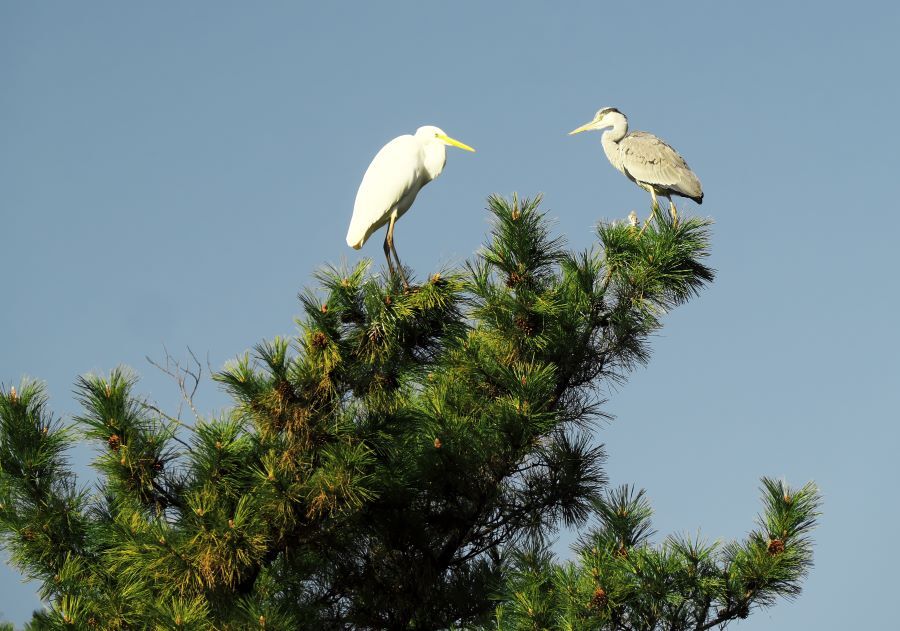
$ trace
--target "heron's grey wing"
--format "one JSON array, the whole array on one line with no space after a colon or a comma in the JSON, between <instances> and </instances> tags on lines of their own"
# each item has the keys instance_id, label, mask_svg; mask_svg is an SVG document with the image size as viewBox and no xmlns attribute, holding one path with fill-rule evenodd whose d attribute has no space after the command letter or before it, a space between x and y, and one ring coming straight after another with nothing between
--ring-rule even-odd
<instances>
[{"instance_id":1,"label":"heron's grey wing","mask_svg":"<svg viewBox=\"0 0 900 631\"><path fill-rule=\"evenodd\" d=\"M388 142L375 156L364 175L356 196L353 213L347 236L347 244L355 248L361 247L372 233L386 223L394 206L413 189L421 186L421 160L419 143L410 135L403 135Z\"/></svg>"},{"instance_id":2,"label":"heron's grey wing","mask_svg":"<svg viewBox=\"0 0 900 631\"><path fill-rule=\"evenodd\" d=\"M637 181L660 187L690 197L702 197L702 189L699 181L680 154L664 141L652 134L645 132L633 132L626 135L619 143L624 168L630 176Z\"/></svg>"}]
</instances>

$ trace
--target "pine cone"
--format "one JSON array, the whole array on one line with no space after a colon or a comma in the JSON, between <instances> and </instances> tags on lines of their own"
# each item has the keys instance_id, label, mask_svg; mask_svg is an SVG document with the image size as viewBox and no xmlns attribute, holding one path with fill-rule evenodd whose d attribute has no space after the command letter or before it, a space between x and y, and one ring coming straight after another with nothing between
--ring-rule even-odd
<instances>
[{"instance_id":1,"label":"pine cone","mask_svg":"<svg viewBox=\"0 0 900 631\"><path fill-rule=\"evenodd\" d=\"M773 539L769 541L767 548L768 552L771 556L776 556L784 552L785 548L784 542L780 539Z\"/></svg>"},{"instance_id":2,"label":"pine cone","mask_svg":"<svg viewBox=\"0 0 900 631\"><path fill-rule=\"evenodd\" d=\"M507 277L506 283L506 287L513 288L524 282L525 278L524 276L516 271L514 271L509 273Z\"/></svg>"},{"instance_id":3,"label":"pine cone","mask_svg":"<svg viewBox=\"0 0 900 631\"><path fill-rule=\"evenodd\" d=\"M388 373L376 373L374 379L377 385L383 388L396 389L399 385L399 381L396 375Z\"/></svg>"},{"instance_id":4,"label":"pine cone","mask_svg":"<svg viewBox=\"0 0 900 631\"><path fill-rule=\"evenodd\" d=\"M294 390L291 384L287 380L279 379L275 386L276 392L281 402L289 402L294 400Z\"/></svg>"},{"instance_id":5,"label":"pine cone","mask_svg":"<svg viewBox=\"0 0 900 631\"><path fill-rule=\"evenodd\" d=\"M328 346L328 339L326 335L321 331L316 331L312 337L311 343L314 348L318 350L322 350Z\"/></svg>"},{"instance_id":6,"label":"pine cone","mask_svg":"<svg viewBox=\"0 0 900 631\"><path fill-rule=\"evenodd\" d=\"M536 330L536 327L531 318L527 316L518 315L513 319L516 326L525 336L529 337L533 336Z\"/></svg>"},{"instance_id":7,"label":"pine cone","mask_svg":"<svg viewBox=\"0 0 900 631\"><path fill-rule=\"evenodd\" d=\"M602 587L597 587L594 592L589 605L590 608L596 611L602 610L608 604L608 597L605 591Z\"/></svg>"},{"instance_id":8,"label":"pine cone","mask_svg":"<svg viewBox=\"0 0 900 631\"><path fill-rule=\"evenodd\" d=\"M121 444L121 440L118 434L112 434L108 439L108 445L112 451L117 452L120 448Z\"/></svg>"}]
</instances>

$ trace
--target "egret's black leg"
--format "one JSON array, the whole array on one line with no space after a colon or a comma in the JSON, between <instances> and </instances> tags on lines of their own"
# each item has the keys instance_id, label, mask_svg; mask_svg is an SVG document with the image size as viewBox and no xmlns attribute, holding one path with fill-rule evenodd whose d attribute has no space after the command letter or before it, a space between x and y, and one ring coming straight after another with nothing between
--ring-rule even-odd
<instances>
[{"instance_id":1,"label":"egret's black leg","mask_svg":"<svg viewBox=\"0 0 900 631\"><path fill-rule=\"evenodd\" d=\"M392 252L397 265L397 269L400 275L404 285L404 288L408 290L409 286L403 267L398 255L394 244L393 235L394 227L396 219L396 216L392 215L388 229L386 239L386 246L389 247Z\"/></svg>"},{"instance_id":2,"label":"egret's black leg","mask_svg":"<svg viewBox=\"0 0 900 631\"><path fill-rule=\"evenodd\" d=\"M390 276L393 277L395 273L394 267L391 258L391 251L389 239L390 239L390 232L388 232L384 241L383 247L387 262Z\"/></svg>"}]
</instances>

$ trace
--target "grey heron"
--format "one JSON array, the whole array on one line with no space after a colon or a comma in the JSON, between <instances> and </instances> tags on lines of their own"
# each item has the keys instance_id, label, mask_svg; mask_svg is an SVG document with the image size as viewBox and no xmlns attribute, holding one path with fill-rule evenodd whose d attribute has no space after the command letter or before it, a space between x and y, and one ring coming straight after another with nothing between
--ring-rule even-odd
<instances>
[{"instance_id":1,"label":"grey heron","mask_svg":"<svg viewBox=\"0 0 900 631\"><path fill-rule=\"evenodd\" d=\"M669 199L671 217L677 221L677 211L671 197L675 195L691 199L701 205L703 198L703 193L700 181L677 151L655 135L641 131L628 132L627 117L616 108L607 107L599 110L590 122L570 132L569 136L585 131L607 129L602 135L601 140L605 154L612 165L640 187L650 192L653 209L648 224L652 219L658 208L657 195Z\"/></svg>"},{"instance_id":2,"label":"grey heron","mask_svg":"<svg viewBox=\"0 0 900 631\"><path fill-rule=\"evenodd\" d=\"M394 276L395 270L391 258L392 253L404 285L408 289L408 283L393 242L394 223L409 210L421 188L439 176L443 170L446 159L445 146L450 145L469 151L475 151L471 147L449 137L439 128L432 126L422 126L412 135L402 135L390 141L376 154L364 175L358 190L346 239L348 246L359 250L374 231L389 223L383 247L390 272Z\"/></svg>"}]
</instances>

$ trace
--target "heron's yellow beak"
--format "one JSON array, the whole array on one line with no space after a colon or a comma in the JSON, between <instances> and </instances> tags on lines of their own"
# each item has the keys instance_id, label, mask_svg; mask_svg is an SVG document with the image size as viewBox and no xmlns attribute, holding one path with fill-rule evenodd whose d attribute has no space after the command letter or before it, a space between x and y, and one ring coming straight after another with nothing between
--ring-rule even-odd
<instances>
[{"instance_id":1,"label":"heron's yellow beak","mask_svg":"<svg viewBox=\"0 0 900 631\"><path fill-rule=\"evenodd\" d=\"M589 131L595 129L596 121L592 121L585 124L575 129L568 133L568 135L574 135L585 131Z\"/></svg>"},{"instance_id":2,"label":"heron's yellow beak","mask_svg":"<svg viewBox=\"0 0 900 631\"><path fill-rule=\"evenodd\" d=\"M447 144L460 148L467 151L475 152L475 149L461 142L443 134L437 134L436 137L442 140Z\"/></svg>"}]
</instances>

